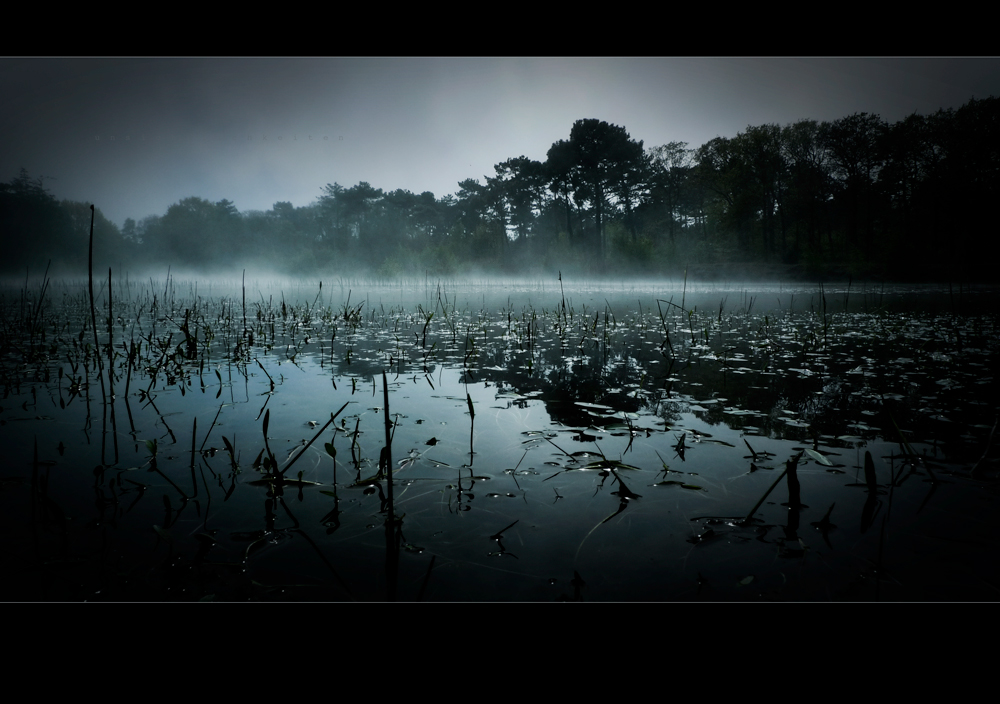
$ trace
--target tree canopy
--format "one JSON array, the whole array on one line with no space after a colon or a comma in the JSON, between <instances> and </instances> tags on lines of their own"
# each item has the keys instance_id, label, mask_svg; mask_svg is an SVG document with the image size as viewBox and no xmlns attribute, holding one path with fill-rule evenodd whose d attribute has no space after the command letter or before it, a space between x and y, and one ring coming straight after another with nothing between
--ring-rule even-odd
<instances>
[{"instance_id":1,"label":"tree canopy","mask_svg":"<svg viewBox=\"0 0 1000 704\"><path fill-rule=\"evenodd\" d=\"M779 267L802 276L841 274L904 278L945 278L979 265L979 276L994 276L978 253L1000 185L1000 99L992 97L926 116L914 114L892 125L874 114L858 113L827 122L804 119L788 125L751 125L732 137L719 136L696 148L677 141L647 148L623 127L595 119L576 120L567 137L552 144L541 162L523 154L496 164L492 174L460 181L454 194L384 190L364 181L350 187L328 182L313 203L300 207L277 201L270 210L240 212L232 201L188 197L170 206L164 214L126 220L120 229L95 211L97 259L128 266L172 264L205 271L254 263L287 273L367 271L377 275L457 274L472 267L504 274L574 271L584 274L655 274L736 262ZM45 265L48 260L72 270L85 267L90 205L54 199L41 178L23 169L9 183L0 183L0 222L7 245L2 267L8 273Z\"/></svg>"}]
</instances>

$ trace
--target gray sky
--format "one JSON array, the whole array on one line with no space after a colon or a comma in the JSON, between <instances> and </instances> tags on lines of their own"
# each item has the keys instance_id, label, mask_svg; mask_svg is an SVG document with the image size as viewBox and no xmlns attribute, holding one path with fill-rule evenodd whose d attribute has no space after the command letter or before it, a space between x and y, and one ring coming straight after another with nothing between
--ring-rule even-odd
<instances>
[{"instance_id":1,"label":"gray sky","mask_svg":"<svg viewBox=\"0 0 1000 704\"><path fill-rule=\"evenodd\" d=\"M45 185L56 197L95 203L112 222L164 213L169 205L189 196L231 200L239 210L267 210L278 200L304 206L315 200L328 182L350 187L362 180L384 190L432 191L437 197L456 192L460 180L494 174L493 164L522 155L543 162L552 143L567 138L576 119L595 118L620 125L647 147L683 140L694 148L717 136L733 136L750 125L790 123L803 118L832 120L858 112L876 113L892 123L914 112L925 114L1000 93L1000 58L413 58L0 58L0 181L10 181L23 165L32 177L46 176Z\"/></svg>"}]
</instances>

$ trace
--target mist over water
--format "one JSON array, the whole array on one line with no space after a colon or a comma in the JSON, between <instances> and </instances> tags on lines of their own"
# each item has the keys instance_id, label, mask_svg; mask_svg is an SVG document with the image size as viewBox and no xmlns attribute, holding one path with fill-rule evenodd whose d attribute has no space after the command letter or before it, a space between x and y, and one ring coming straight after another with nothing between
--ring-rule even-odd
<instances>
[{"instance_id":1,"label":"mist over water","mask_svg":"<svg viewBox=\"0 0 1000 704\"><path fill-rule=\"evenodd\" d=\"M245 290L248 302L284 298L288 304L320 303L337 306L362 294L365 300L408 305L447 295L449 301L456 300L459 308L506 305L509 296L513 302L547 307L574 296L587 303L620 299L625 306L635 300L663 300L702 310L724 308L743 308L753 299L756 309L806 310L820 306L824 294L831 310L852 310L857 306L927 308L960 303L976 306L979 300L989 300L999 287L995 283L939 282L890 283L865 279L801 281L764 280L751 276L719 280L698 280L681 275L657 278L572 276L562 275L523 277L498 276L485 273L449 277L431 276L398 277L348 276L277 276L265 269L223 270L209 276L163 270L138 272L112 270L116 286L124 286L127 279L130 290L173 293L177 298L197 295L207 299L222 297L240 299ZM0 285L12 290L25 286L25 276L0 278ZM86 277L60 279L67 288L86 287ZM95 289L107 284L105 277L95 276ZM40 274L27 279L33 287L41 284Z\"/></svg>"}]
</instances>

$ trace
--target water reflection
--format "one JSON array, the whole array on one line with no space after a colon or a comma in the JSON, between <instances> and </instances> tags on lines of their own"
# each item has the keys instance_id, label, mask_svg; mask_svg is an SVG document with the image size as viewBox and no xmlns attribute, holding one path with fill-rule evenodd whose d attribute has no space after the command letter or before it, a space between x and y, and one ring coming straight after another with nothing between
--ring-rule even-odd
<instances>
[{"instance_id":1,"label":"water reflection","mask_svg":"<svg viewBox=\"0 0 1000 704\"><path fill-rule=\"evenodd\" d=\"M108 392L99 392L97 358L75 338L73 310L66 311L53 353L28 364L9 346L0 434L13 466L31 467L31 476L5 478L6 520L22 560L45 578L22 577L16 598L88 598L99 592L112 598L252 598L550 599L571 598L624 599L744 598L746 593L784 598L834 598L881 549L882 521L902 515L922 527L927 506L957 506L965 486L954 480L976 462L985 476L996 470L989 439L996 412L997 315L967 314L978 299L966 292L961 315L948 304L892 313L884 299L923 293L857 291L785 289L740 293L691 289L679 296L658 291L567 289L567 309L553 291L422 291L412 306L396 291L302 303L262 304L246 319L228 302L182 302L164 311L133 302L135 330L118 335L107 366ZM778 581L773 557L799 562L803 576L824 559L846 564L834 580ZM387 404L393 453L384 452ZM116 426L123 400L129 431ZM39 455L33 458L27 436L39 437ZM48 566L54 558L66 568L56 577ZM789 479L765 494L783 469ZM322 425L343 404L333 428Z\"/></svg>"}]
</instances>

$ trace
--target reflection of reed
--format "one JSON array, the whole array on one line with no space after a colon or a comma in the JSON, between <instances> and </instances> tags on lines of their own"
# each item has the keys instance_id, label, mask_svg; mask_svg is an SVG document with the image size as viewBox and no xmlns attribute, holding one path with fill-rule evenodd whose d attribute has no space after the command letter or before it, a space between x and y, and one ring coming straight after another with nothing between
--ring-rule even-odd
<instances>
[{"instance_id":1,"label":"reflection of reed","mask_svg":"<svg viewBox=\"0 0 1000 704\"><path fill-rule=\"evenodd\" d=\"M786 468L776 479L747 515L741 522L742 525L747 526L751 525L753 516L763 503L767 497L784 477L789 473L789 469L794 470L801 455L801 452L794 457L786 462ZM796 477L795 484L795 505L798 506L798 483ZM790 479L789 484L789 503L792 504L792 483Z\"/></svg>"},{"instance_id":2,"label":"reflection of reed","mask_svg":"<svg viewBox=\"0 0 1000 704\"><path fill-rule=\"evenodd\" d=\"M759 494L761 475L776 467L773 464L774 454L784 452L786 457L795 453L794 443L806 444L804 437L811 437L804 455L788 459L782 473L761 500L745 518L740 516L739 504L745 505L750 496L744 496L727 511L718 512L737 518L723 519L736 530L728 531L713 522L702 538L730 536L729 546L743 542L743 535L752 531L766 544L776 542L766 532L785 528L785 538L778 537L781 558L803 558L803 573L818 552L810 552L805 544L810 538L804 533L799 534L799 517L822 532L822 541L830 547L830 538L836 540L836 534L827 535L835 526L831 523L832 501L842 504L841 512L854 505L849 497L819 494L819 486L835 487L831 491L841 491L832 484L822 485L820 479L838 480L831 475L844 473L834 468L844 464L833 464L823 457L835 452L819 451L819 446L860 448L863 487L868 488L863 510L859 496L855 508L861 514L860 531L865 540L858 541L859 520L843 516L837 522L848 531L843 540L852 544L847 548L837 545L838 552L859 556L858 545L875 547L874 521L884 506L877 560L873 549L870 556L876 571L881 571L883 560L889 562L889 569L905 569L898 548L891 553L888 548L893 487L903 487L904 479L914 474L930 474L929 492L916 512L920 513L929 502L950 491L949 484L938 481L951 469L940 462L933 462L930 454L968 462L974 477L992 476L992 458L996 450L996 424L972 425L983 430L974 440L970 432L959 437L978 408L947 405L953 398L957 403L969 399L975 407L995 388L985 368L995 352L995 340L989 337L995 330L986 319L961 326L958 331L941 322L914 317L853 318L845 324L846 316L829 309L822 320L815 312L795 318L786 313L742 319L739 314L727 317L724 303L709 318L699 311L691 313L667 301L661 304L661 326L655 326L657 312L647 310L645 300L639 302L640 318L629 319L617 299L615 305L623 316L623 323L618 325L609 300L604 313L604 336L599 315L592 311L585 318L577 311L576 321L563 293L562 300L552 295L557 311L529 310L522 313L509 313L506 309L500 314L457 311L450 300L447 302L448 325L439 311L433 318L383 310L380 317L378 304L371 316L355 315L354 306L347 311L356 320L346 321L335 309L318 310L318 300L308 308L289 305L287 329L282 331L282 314L273 315L265 301L243 324L253 331L237 354L230 350L236 347L242 319L232 300L221 302L219 315L192 305L189 313L180 297L177 310L184 314L178 321L183 336L176 344L171 338L178 330L158 329L159 321L169 320L170 311L161 307L158 311L124 294L128 284L119 282L118 305L101 303L101 281L91 311L81 285L68 310L65 324L61 320L44 320L41 300L31 307L36 320L63 337L50 340L51 351L29 345L21 347L28 340L28 330L11 339L6 360L12 351L23 352L24 365L3 365L0 359L0 377L13 392L18 382L34 381L39 390L49 389L56 409L84 413L81 404L71 407L72 401L85 393L89 371L102 364L105 351L94 352L90 336L85 335L85 324L92 324L97 303L108 306L107 315L113 326L116 317L127 334L123 320L135 320L132 342L119 334L125 356L115 354L112 327L98 334L106 334L110 367L113 362L119 367L109 369L110 393L104 396L105 412L111 411L111 423L105 427L101 445L101 468L94 475L96 483L87 471L86 484L93 484L97 501L96 525L109 525L105 532L113 537L111 521L130 512L144 522L140 539L156 540L148 527L154 522L173 540L173 556L186 555L192 545L198 548L195 561L208 570L230 569L230 564L204 561L209 547L216 544L219 551L227 549L226 535L212 537L218 531L241 527L226 524L205 534L183 536L182 525L193 521L190 512L199 511L198 524L220 515L210 506L207 512L203 503L218 492L218 504L229 499L227 509L253 496L248 487L267 485L271 507L265 506L263 524L281 536L279 505L286 511L285 499L296 495L290 490L287 496L282 494L283 488L295 487L306 511L316 508L309 498L310 484L300 473L298 479L286 472L292 464L301 469L315 458L316 453L308 449L315 439L286 446L292 447L283 460L289 464L279 472L268 442L274 440L278 451L279 443L296 441L279 433L269 439L269 412L283 413L277 405L296 406L303 397L278 366L297 361L297 370L312 372L308 364L314 360L325 380L323 392L330 391L331 376L344 373L351 381L342 378L343 397L353 398L347 389L362 388L374 376L373 393L377 393L377 369L381 364L384 388L384 422L388 432L377 479L360 482L360 465L369 461L360 456L359 416L352 436L344 421L336 427L350 436L351 458L359 475L357 485L338 493L336 457L328 453L334 461L333 487L315 487L315 493L333 495L333 512L330 505L321 505L307 520L314 524L321 518L328 536L336 530L338 535L324 543L317 532L315 547L325 552L337 569L347 574L359 564L374 565L381 582L381 540L376 541L374 560L368 542L363 545L368 552L361 558L351 553L359 543L338 553L331 551L331 545L356 541L353 529L366 521L352 501L364 501L365 483L378 482L369 488L374 495L378 491L382 516L386 520L386 598L412 599L418 587L422 597L435 561L430 568L424 560L418 572L408 573L410 556L399 556L402 551L417 552L404 541L401 520L394 511L397 499L407 512L407 528L420 544L427 545L428 556L442 556L448 569L435 573L435 580L447 584L453 567L478 565L470 555L461 555L451 537L436 539L435 510L447 521L475 507L472 522L481 519L479 502L472 501L474 486L481 481L509 473L520 496L528 498L516 509L521 512L505 516L504 523L520 518L516 535L528 539L530 526L540 515L538 505L556 505L565 513L553 518L561 526L580 528L559 546L565 552L564 574L572 557L572 546L599 519L605 524L596 531L595 540L619 525L648 526L645 522L653 510L660 510L657 502L665 499L647 496L651 491L660 496L677 488L670 501L688 502L688 496L695 500L731 500L737 493L709 494L706 490L688 495L687 490L699 490L699 484L711 485L708 477L694 484L685 481L659 481L655 486L666 485L665 491L650 490L635 510L625 513L626 499L633 498L631 487L642 488L628 478L628 487L621 481L629 467L589 452L576 452L573 442L621 443L615 446L614 454L632 452L633 463L646 470L662 467L663 476L656 478L666 480L669 470L664 460L672 448L692 474L727 471L723 454L706 455L709 444L732 447L743 441L748 455L740 458L743 449L731 451L733 471L741 474L729 477L735 483L716 486L738 487ZM197 441L197 419L193 417L191 447L184 443L183 450L191 450L187 458L177 448L180 435L175 437L172 426L184 427L181 413L209 413L212 395L218 397L238 374L248 382L248 399L253 397L255 388L265 399L256 419L264 418L264 449L253 469L259 470L259 462L267 458L263 469L272 471L272 478L247 481L245 465L240 467L239 452L246 447L252 433L244 432L248 421L256 420L249 410L245 418L234 413L229 417L220 416L225 408L242 402L241 399L220 406L201 445L200 458ZM31 530L44 553L46 527L65 542L70 527L78 524L71 518L80 514L79 507L61 493L48 492L60 507L46 500L47 473L37 458L32 469ZM395 486L393 470L412 467L430 474L419 478L422 482L452 481L455 470L446 468L449 479L433 471L444 464L425 459L415 450L406 450L420 443L456 450L454 457L445 457L452 466L459 466L457 495L452 484L439 495L403 496L403 489ZM109 431L115 440L115 390L124 372L126 408L130 422L132 440L123 435L122 463L105 464L105 442ZM903 471L892 469L893 482L880 486L871 455L883 456L890 439L902 445ZM763 519L769 510L764 506L783 477L789 489L787 526L766 525ZM234 476L218 477L219 486L208 487L206 468L214 475L209 457L214 457L218 449L207 446L216 425L224 421L230 427L219 426L229 454L218 458L227 472L231 467ZM430 442L431 433L418 435L400 419L417 406L421 414L439 414L442 427ZM620 503L597 506L600 513L573 527L580 520L581 496L603 493L601 488L619 482L608 489ZM36 405L31 397L4 404L6 411L2 411L8 424L12 421L52 420L43 416L11 417L14 406L25 400L22 411L41 414L41 400ZM146 461L128 462L133 443L138 454L146 437L159 436L161 451ZM510 556L505 546L518 550L518 557L527 566L541 546L528 540L520 548L506 539L493 549ZM519 471L520 466L532 465L538 454L550 453L559 462L544 462L556 467L533 480L534 471ZM318 355L302 342L294 344L295 336L322 336L331 344L331 351L323 347ZM189 375L203 375L207 365L210 378L215 373L220 384L207 387L202 379L202 405L195 407L198 388ZM390 415L386 373L397 363L395 416ZM511 430L517 421L517 431L537 428L528 425L528 417L553 421L553 428L518 436ZM150 476L153 482L142 501L144 486L127 478L136 475L125 470L154 469ZM469 465L463 464L464 431L461 412L468 410L470 418ZM130 377L136 375L141 409L133 420L130 406ZM812 516L801 502L802 498L828 506L828 511ZM547 494L550 487L541 484L562 473L564 487L553 488L554 498L550 501ZM730 441L714 440L702 431L706 424L718 427L722 437ZM446 598L461 593L442 585L430 598ZM115 581L111 562L101 566L97 560L93 564L108 572L101 572L101 579ZM412 369L412 380L407 381L401 374L408 348ZM454 343L456 329L467 324L471 329L463 343ZM592 590L606 589L596 568L591 573ZM392 459L395 430L401 430L401 445L396 448L402 462ZM739 548L722 547L723 540L716 543L718 547L700 550L699 556ZM618 569L617 557L601 556L600 561L608 569ZM194 468L196 460L201 462L203 487L198 488ZM64 371L72 368L67 397L61 384ZM498 591L468 592L473 598L494 598ZM524 453L511 471L510 456L514 447ZM537 506L528 495L536 488L545 489ZM26 530L22 550L30 556L31 538ZM352 366L347 370L341 356L349 347ZM310 423L320 433L331 432L329 424ZM193 487L189 491L178 486L185 482L190 468ZM230 362L230 381L226 384L220 370ZM81 324L74 332L81 335L62 333L76 320ZM460 391L464 383L467 391L466 407L460 405ZM336 347L338 368L322 367L334 359L334 344ZM112 519L111 509L122 498L120 513ZM96 442L88 468L98 464ZM811 473L812 468L796 460L813 460L819 467ZM280 353L286 343L281 334L292 339L283 359ZM474 420L477 415L482 423L478 437L474 432ZM509 446L501 446L496 454L497 439L510 439ZM721 583L713 572L705 571L713 584ZM751 307L758 307L752 296L746 305L746 316ZM121 592L128 598L146 593L135 591ZM482 484L476 493L487 496L504 496L485 492ZM428 370L420 374L421 351ZM719 327L719 344L709 338ZM91 412L87 409L85 430L90 428ZM571 470L594 470L588 477ZM801 481L806 482L806 497L801 497ZM463 479L465 466L470 468L470 480ZM471 390L478 383L476 400L471 399ZM678 359L686 363L673 365L675 347ZM151 521L143 512L158 511ZM796 473L799 463L805 467L803 476ZM412 390L415 401L402 400ZM865 452L863 442L872 443L870 453ZM13 438L17 431L8 426L5 430ZM440 378L431 382L430 373L438 372ZM498 419L498 431L493 430L493 415ZM342 497L345 511L341 513L337 504ZM473 460L478 464L475 477L472 473ZM866 598L871 598L871 583L868 583ZM822 347L825 331L829 348ZM966 459L955 450L969 451ZM298 463L303 454L310 454L305 462ZM239 290L231 297L238 305ZM13 329L5 322L5 336ZM273 528L276 513L280 528ZM746 428L745 437L734 434ZM352 588L363 590L352 579ZM333 329L333 322L340 326L340 333ZM240 446L236 447L236 435L240 434ZM158 550L162 553L167 547L160 543ZM307 311L314 316L305 323ZM165 492L170 496L159 506ZM232 589L218 594L234 595ZM59 443L60 457L66 449ZM259 502L257 503L257 520L260 522ZM483 536L473 538L479 546ZM481 446L477 456L474 441ZM150 506L153 491L156 505ZM167 385L160 383L167 373ZM446 401L432 401L431 398L445 398ZM567 490L565 501L559 492ZM858 436L843 434L846 429ZM125 464L138 464L140 467L126 467ZM241 467L244 476L235 476ZM643 476L633 471L629 477ZM597 500L612 501L602 495ZM742 521L744 528L732 525ZM987 423L983 420L972 420L973 423ZM324 480L327 465L322 465ZM90 492L75 492L76 497ZM321 491L322 488L332 488L332 492ZM670 343L675 338L679 342L674 346ZM867 420L871 426L856 421ZM53 445L62 438L52 438ZM756 437L752 445L747 438ZM948 410L953 408L959 419ZM889 472L889 459L884 471ZM321 385L315 384L317 394ZM189 460L189 467L183 461Z\"/></svg>"},{"instance_id":3,"label":"reflection of reed","mask_svg":"<svg viewBox=\"0 0 1000 704\"><path fill-rule=\"evenodd\" d=\"M387 499L385 527L386 546L385 569L387 588L387 601L395 601L397 590L399 551L399 547L401 536L401 521L397 521L394 511L393 488L392 474L393 470L391 448L392 437L387 378L384 369L382 373L384 397L384 412L385 444L380 461L380 472L384 468L387 485Z\"/></svg>"}]
</instances>

